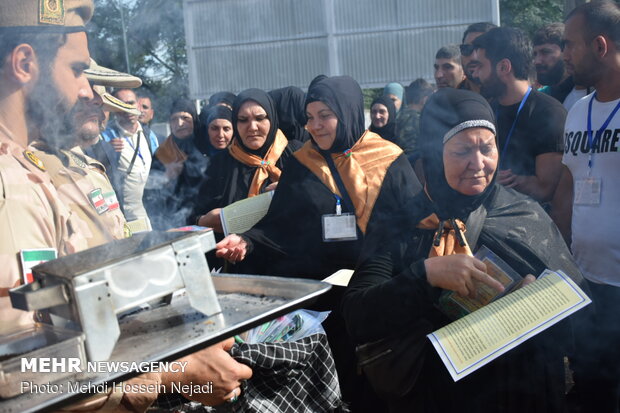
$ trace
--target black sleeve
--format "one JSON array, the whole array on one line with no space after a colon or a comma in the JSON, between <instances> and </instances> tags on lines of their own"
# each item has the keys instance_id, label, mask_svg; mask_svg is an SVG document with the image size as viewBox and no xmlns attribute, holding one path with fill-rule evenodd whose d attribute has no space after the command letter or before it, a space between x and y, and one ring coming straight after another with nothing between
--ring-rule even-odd
<instances>
[{"instance_id":1,"label":"black sleeve","mask_svg":"<svg viewBox=\"0 0 620 413\"><path fill-rule=\"evenodd\" d=\"M221 207L224 191L225 175L227 168L225 167L224 156L219 152L212 160L207 169L204 178L200 184L200 188L197 195L193 201L193 207L192 212L188 218L188 224L193 225L197 224L198 217L207 213L213 209Z\"/></svg>"},{"instance_id":2,"label":"black sleeve","mask_svg":"<svg viewBox=\"0 0 620 413\"><path fill-rule=\"evenodd\" d=\"M410 211L405 210L406 206L411 204L413 199L422 189L421 185L404 153L403 153L391 164L387 171L381 187L380 192L373 207L372 213L367 226L366 235L378 232L384 232L391 229L401 230L411 216Z\"/></svg>"},{"instance_id":3,"label":"black sleeve","mask_svg":"<svg viewBox=\"0 0 620 413\"><path fill-rule=\"evenodd\" d=\"M428 284L423 259L408 264L402 271L396 268L394 260L394 252L387 249L383 249L358 266L345 292L342 303L342 310L349 333L358 344L373 341L392 334L422 318L432 317L432 312L438 312L433 308L440 290L432 287Z\"/></svg>"},{"instance_id":4,"label":"black sleeve","mask_svg":"<svg viewBox=\"0 0 620 413\"><path fill-rule=\"evenodd\" d=\"M291 254L290 248L296 245L294 238L298 236L296 229L300 227L295 222L303 218L298 214L302 207L298 205L304 201L295 192L295 186L300 185L299 170L300 165L295 159L291 158L287 160L287 168L283 170L268 211L264 217L249 230L242 234L248 245L248 253L243 266L246 270L256 273L266 273L269 269L269 263ZM296 233L291 237L291 230Z\"/></svg>"}]
</instances>

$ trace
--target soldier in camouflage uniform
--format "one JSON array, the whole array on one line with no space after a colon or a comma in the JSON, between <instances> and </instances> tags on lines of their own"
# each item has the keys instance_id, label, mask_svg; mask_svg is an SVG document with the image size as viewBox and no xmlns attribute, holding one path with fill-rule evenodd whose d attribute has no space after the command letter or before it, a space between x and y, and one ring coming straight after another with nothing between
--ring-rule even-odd
<instances>
[{"instance_id":1,"label":"soldier in camouflage uniform","mask_svg":"<svg viewBox=\"0 0 620 413\"><path fill-rule=\"evenodd\" d=\"M396 143L402 148L413 167L415 162L419 155L417 151L417 146L419 131L419 122L422 109L428 97L433 93L433 89L431 85L423 79L420 78L412 82L405 90L406 98L408 103L406 107L401 110L397 118L397 138Z\"/></svg>"},{"instance_id":2,"label":"soldier in camouflage uniform","mask_svg":"<svg viewBox=\"0 0 620 413\"><path fill-rule=\"evenodd\" d=\"M54 131L55 124L46 122L51 117L61 118L78 99L92 99L92 92L82 72L90 64L84 25L93 13L92 0L66 0L61 4L47 1L25 0L18 2L2 0L0 4L0 56L2 64L0 80L0 214L0 242L0 330L33 323L32 313L12 309L8 294L9 289L20 284L30 276L28 269L39 261L71 253L84 248L85 244L80 234L84 223L71 214L66 206L60 201L47 173L45 164L26 148L32 133Z\"/></svg>"},{"instance_id":3,"label":"soldier in camouflage uniform","mask_svg":"<svg viewBox=\"0 0 620 413\"><path fill-rule=\"evenodd\" d=\"M33 143L33 153L46 164L54 186L65 204L87 224L87 230L82 234L88 243L89 248L129 236L130 231L111 183L106 174L105 167L98 161L85 155L78 144L94 141L99 134L104 119L102 95L108 97L102 85L95 85L93 89L93 99L78 103L78 107L73 111L72 124L69 132L72 136L60 139L43 140ZM91 67L85 71L87 79L92 83L103 83L108 86L127 87L128 84L137 87L141 85L141 80L136 77L99 66L91 59ZM105 100L106 109L114 111L125 110L138 110L113 105L114 101Z\"/></svg>"}]
</instances>

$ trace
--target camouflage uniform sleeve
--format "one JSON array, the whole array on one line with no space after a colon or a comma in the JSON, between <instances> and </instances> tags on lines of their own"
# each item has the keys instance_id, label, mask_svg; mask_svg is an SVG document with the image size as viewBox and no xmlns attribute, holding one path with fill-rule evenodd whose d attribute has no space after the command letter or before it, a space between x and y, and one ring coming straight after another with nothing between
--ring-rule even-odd
<instances>
[{"instance_id":1,"label":"camouflage uniform sleeve","mask_svg":"<svg viewBox=\"0 0 620 413\"><path fill-rule=\"evenodd\" d=\"M0 221L2 232L0 239L0 318L0 329L32 324L32 313L13 309L11 305L8 290L21 284L22 272L19 251L34 249L56 249L58 257L84 249L86 244L79 231L80 223L61 202L47 175L44 171L44 165L36 157L26 159L24 149L12 142L0 137Z\"/></svg>"},{"instance_id":2,"label":"camouflage uniform sleeve","mask_svg":"<svg viewBox=\"0 0 620 413\"><path fill-rule=\"evenodd\" d=\"M30 174L13 156L6 154L0 154L0 226L2 233L0 240L0 268L2 268L0 279L0 327L10 328L20 325L27 325L33 322L31 313L12 308L8 294L8 290L21 284L21 267L19 255L21 250L30 249L59 248L59 234L55 228L54 213L49 203L45 202L46 196L44 189L40 184L35 183L37 176Z\"/></svg>"},{"instance_id":3,"label":"camouflage uniform sleeve","mask_svg":"<svg viewBox=\"0 0 620 413\"><path fill-rule=\"evenodd\" d=\"M419 133L419 121L420 117L418 113L412 110L409 110L406 115L403 115L401 123L399 123L397 143L404 151L408 159L415 158Z\"/></svg>"}]
</instances>

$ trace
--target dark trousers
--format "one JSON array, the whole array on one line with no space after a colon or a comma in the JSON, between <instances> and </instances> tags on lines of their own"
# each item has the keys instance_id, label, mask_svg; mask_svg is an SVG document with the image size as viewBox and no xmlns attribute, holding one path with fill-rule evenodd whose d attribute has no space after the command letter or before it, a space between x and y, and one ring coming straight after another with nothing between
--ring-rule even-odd
<instances>
[{"instance_id":1,"label":"dark trousers","mask_svg":"<svg viewBox=\"0 0 620 413\"><path fill-rule=\"evenodd\" d=\"M620 413L620 288L608 285L604 285L588 282L594 307L589 317L583 318L581 324L575 326L576 352L571 358L571 367L573 368L575 385L568 396L569 410L573 413L585 412L610 413Z\"/></svg>"}]
</instances>

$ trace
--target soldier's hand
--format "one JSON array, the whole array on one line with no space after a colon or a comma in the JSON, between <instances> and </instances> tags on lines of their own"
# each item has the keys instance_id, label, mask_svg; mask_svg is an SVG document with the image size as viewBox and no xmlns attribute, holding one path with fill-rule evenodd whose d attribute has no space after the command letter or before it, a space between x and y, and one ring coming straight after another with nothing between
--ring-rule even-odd
<instances>
[{"instance_id":1,"label":"soldier's hand","mask_svg":"<svg viewBox=\"0 0 620 413\"><path fill-rule=\"evenodd\" d=\"M178 360L187 363L185 372L171 373L162 373L162 383L169 388L171 382L193 385L204 385L212 382L212 393L182 393L187 398L211 406L219 405L235 396L239 396L241 392L241 381L251 378L253 372L249 367L234 360L228 352L234 343L235 339L231 338Z\"/></svg>"}]
</instances>

